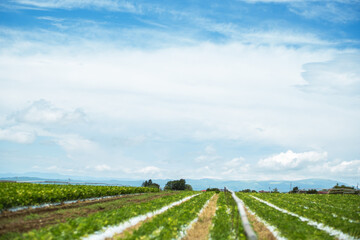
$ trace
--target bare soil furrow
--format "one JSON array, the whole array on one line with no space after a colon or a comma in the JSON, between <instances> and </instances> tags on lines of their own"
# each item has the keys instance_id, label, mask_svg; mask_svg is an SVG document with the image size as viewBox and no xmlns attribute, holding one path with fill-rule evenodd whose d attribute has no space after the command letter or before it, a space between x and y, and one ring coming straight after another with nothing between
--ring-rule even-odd
<instances>
[{"instance_id":1,"label":"bare soil furrow","mask_svg":"<svg viewBox=\"0 0 360 240\"><path fill-rule=\"evenodd\" d=\"M215 194L210 200L209 203L201 213L198 218L198 219L193 225L187 232L185 237L181 239L184 240L203 240L208 239L210 228L212 223L212 219L215 214L216 210L216 205L218 198L219 194Z\"/></svg>"},{"instance_id":2,"label":"bare soil furrow","mask_svg":"<svg viewBox=\"0 0 360 240\"><path fill-rule=\"evenodd\" d=\"M130 204L138 204L169 195L176 194L172 193L161 194L157 193L158 194L140 195L122 196L115 198L100 200L89 202L82 202L71 204L71 206L55 206L47 208L27 210L20 213L16 212L14 213L6 212L0 216L0 236L9 232L19 232L17 233L27 232L34 229L39 229L51 225L67 221L67 220L79 217L85 217L98 212L121 208Z\"/></svg>"}]
</instances>

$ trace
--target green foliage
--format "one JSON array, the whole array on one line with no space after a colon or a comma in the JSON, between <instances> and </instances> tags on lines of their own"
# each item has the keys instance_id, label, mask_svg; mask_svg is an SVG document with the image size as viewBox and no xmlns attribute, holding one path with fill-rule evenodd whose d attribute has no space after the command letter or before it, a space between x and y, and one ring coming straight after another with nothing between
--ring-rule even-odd
<instances>
[{"instance_id":1,"label":"green foliage","mask_svg":"<svg viewBox=\"0 0 360 240\"><path fill-rule=\"evenodd\" d=\"M189 191L193 191L193 189L191 185L187 184L185 186L185 190Z\"/></svg>"},{"instance_id":2,"label":"green foliage","mask_svg":"<svg viewBox=\"0 0 360 240\"><path fill-rule=\"evenodd\" d=\"M183 179L179 179L181 180L176 180L167 182L167 183L164 189L167 190L187 190L191 188L192 190L192 187L190 185L186 186L187 185L185 180Z\"/></svg>"},{"instance_id":3,"label":"green foliage","mask_svg":"<svg viewBox=\"0 0 360 240\"><path fill-rule=\"evenodd\" d=\"M316 194L319 192L315 189L310 189L305 192L308 194Z\"/></svg>"},{"instance_id":4,"label":"green foliage","mask_svg":"<svg viewBox=\"0 0 360 240\"><path fill-rule=\"evenodd\" d=\"M238 210L236 203L229 192L224 193L220 191L219 196L217 203L217 209L215 215L213 219L213 226L210 231L210 236L212 240L216 240L239 239L246 239L240 218Z\"/></svg>"},{"instance_id":5,"label":"green foliage","mask_svg":"<svg viewBox=\"0 0 360 240\"><path fill-rule=\"evenodd\" d=\"M189 223L198 216L198 214L204 205L207 201L214 193L203 193L181 204L176 206L157 216L153 218L148 222L143 223L139 229L133 232L133 234L126 237L125 239L131 240L140 239L159 239L163 240L170 239L179 239L180 234Z\"/></svg>"},{"instance_id":6,"label":"green foliage","mask_svg":"<svg viewBox=\"0 0 360 240\"><path fill-rule=\"evenodd\" d=\"M291 193L296 193L300 190L299 189L296 185L295 187L293 187L292 191L288 192Z\"/></svg>"},{"instance_id":7,"label":"green foliage","mask_svg":"<svg viewBox=\"0 0 360 240\"><path fill-rule=\"evenodd\" d=\"M292 239L296 240L301 239L322 239L326 240L334 238L325 232L320 230L313 226L308 225L307 223L302 221L296 217L279 211L251 197L253 195L260 198L267 197L276 197L284 194L251 194L237 193L237 196L244 201L245 205L251 209L254 212L261 218L268 222L270 225L274 226L279 230L281 235L286 238L290 240ZM301 195L294 195L286 194L288 196L303 196ZM293 203L287 202L288 205L294 205Z\"/></svg>"},{"instance_id":8,"label":"green foliage","mask_svg":"<svg viewBox=\"0 0 360 240\"><path fill-rule=\"evenodd\" d=\"M0 210L20 206L26 206L47 203L62 202L62 201L82 199L95 197L112 196L124 194L128 194L150 192L157 192L160 190L155 188L133 187L105 186L73 185L65 185L43 184L24 183L4 182L0 182Z\"/></svg>"},{"instance_id":9,"label":"green foliage","mask_svg":"<svg viewBox=\"0 0 360 240\"><path fill-rule=\"evenodd\" d=\"M241 192L248 193L253 192L251 193L255 193L258 191L249 189L245 189L240 191Z\"/></svg>"},{"instance_id":10,"label":"green foliage","mask_svg":"<svg viewBox=\"0 0 360 240\"><path fill-rule=\"evenodd\" d=\"M156 183L153 183L151 179L147 180L149 181L145 181L142 183L142 187L147 187L160 189L160 185Z\"/></svg>"},{"instance_id":11,"label":"green foliage","mask_svg":"<svg viewBox=\"0 0 360 240\"><path fill-rule=\"evenodd\" d=\"M220 193L220 189L218 188L207 188L206 191L208 192L209 191L213 191L217 193Z\"/></svg>"},{"instance_id":12,"label":"green foliage","mask_svg":"<svg viewBox=\"0 0 360 240\"><path fill-rule=\"evenodd\" d=\"M33 240L40 239L78 239L89 235L97 231L100 231L103 227L117 225L133 217L154 211L194 193L190 192L183 192L174 195L164 196L164 197L155 199L151 201L137 204L130 203L125 207L103 212L98 212L85 217L81 217L74 219L69 219L67 222L61 223L37 230L30 231L15 239L29 239Z\"/></svg>"},{"instance_id":13,"label":"green foliage","mask_svg":"<svg viewBox=\"0 0 360 240\"><path fill-rule=\"evenodd\" d=\"M262 195L257 196L278 206L287 210L321 223L339 230L352 236L359 238L360 236L360 196L354 195L305 195L307 194L295 195L290 194L266 195L262 194Z\"/></svg>"}]
</instances>

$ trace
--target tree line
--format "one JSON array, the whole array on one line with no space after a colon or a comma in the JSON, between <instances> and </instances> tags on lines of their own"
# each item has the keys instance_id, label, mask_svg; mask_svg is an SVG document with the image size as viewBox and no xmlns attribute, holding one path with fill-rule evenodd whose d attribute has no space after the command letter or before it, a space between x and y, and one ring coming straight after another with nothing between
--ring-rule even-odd
<instances>
[{"instance_id":1,"label":"tree line","mask_svg":"<svg viewBox=\"0 0 360 240\"><path fill-rule=\"evenodd\" d=\"M185 179L179 179L181 180L177 180L169 181L167 182L164 188L164 190L187 190L192 191L193 189L191 185L187 184L186 183ZM160 185L156 183L152 182L152 180L150 179L146 181L145 180L142 184L142 187L147 187L156 188L160 189Z\"/></svg>"}]
</instances>

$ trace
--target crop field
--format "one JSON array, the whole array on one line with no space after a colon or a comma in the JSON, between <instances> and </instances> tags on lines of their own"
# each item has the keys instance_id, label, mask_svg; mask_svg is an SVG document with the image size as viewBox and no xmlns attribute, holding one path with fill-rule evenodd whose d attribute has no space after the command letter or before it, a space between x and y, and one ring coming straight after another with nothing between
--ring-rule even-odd
<instances>
[{"instance_id":1,"label":"crop field","mask_svg":"<svg viewBox=\"0 0 360 240\"><path fill-rule=\"evenodd\" d=\"M162 191L152 188L93 186L27 184L1 183L1 197L2 211L0 215L0 239L130 239L210 239L214 240L231 239L247 239L237 204L229 192ZM254 193L235 193L244 202L247 216L259 239L360 239L360 199L358 195L325 195ZM13 207L34 205L53 202L62 202L71 199L84 199L66 204L60 204L9 211ZM91 197L112 196L105 198L93 198Z\"/></svg>"},{"instance_id":2,"label":"crop field","mask_svg":"<svg viewBox=\"0 0 360 240\"><path fill-rule=\"evenodd\" d=\"M329 194L323 195L301 194L284 194L254 193L250 194L242 193L237 193L237 196L243 200L249 210L265 221L271 226L275 227L280 236L289 239L360 239L360 196L356 195L333 195Z\"/></svg>"},{"instance_id":3,"label":"crop field","mask_svg":"<svg viewBox=\"0 0 360 240\"><path fill-rule=\"evenodd\" d=\"M7 208L32 205L46 203L63 202L61 201L83 199L95 197L110 196L135 193L156 192L160 190L154 188L132 187L104 186L74 185L61 185L24 183L4 182L0 182L0 210Z\"/></svg>"}]
</instances>

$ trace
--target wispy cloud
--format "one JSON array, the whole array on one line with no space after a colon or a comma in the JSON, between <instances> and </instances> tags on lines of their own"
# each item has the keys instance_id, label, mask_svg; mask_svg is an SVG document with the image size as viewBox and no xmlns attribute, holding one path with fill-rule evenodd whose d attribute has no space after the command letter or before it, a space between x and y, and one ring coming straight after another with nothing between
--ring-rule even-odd
<instances>
[{"instance_id":1,"label":"wispy cloud","mask_svg":"<svg viewBox=\"0 0 360 240\"><path fill-rule=\"evenodd\" d=\"M246 2L255 4L256 3L265 3L286 4L291 12L299 15L309 19L314 19L325 20L330 22L345 23L353 21L359 20L359 13L360 9L358 8L359 0L352 1L348 0L333 0L329 1L317 0L306 0L308 1L300 0L245 0Z\"/></svg>"},{"instance_id":2,"label":"wispy cloud","mask_svg":"<svg viewBox=\"0 0 360 240\"><path fill-rule=\"evenodd\" d=\"M34 102L27 107L9 116L9 119L14 120L18 122L30 123L35 124L64 124L85 121L86 119L86 115L81 109L77 109L73 111L67 111L63 109L55 107L49 102L43 99Z\"/></svg>"},{"instance_id":3,"label":"wispy cloud","mask_svg":"<svg viewBox=\"0 0 360 240\"><path fill-rule=\"evenodd\" d=\"M345 53L338 56L330 61L324 62L313 63L309 63L304 65L304 71L302 74L303 78L308 82L298 88L300 89L312 92L326 94L338 94L347 95L351 94L360 95L360 54L357 50L353 52Z\"/></svg>"},{"instance_id":4,"label":"wispy cloud","mask_svg":"<svg viewBox=\"0 0 360 240\"><path fill-rule=\"evenodd\" d=\"M31 6L39 8L61 8L66 9L81 8L85 8L106 9L112 11L125 11L134 12L138 11L136 7L131 3L127 1L104 0L86 0L82 1L70 0L32 0L15 0L16 3L27 6Z\"/></svg>"},{"instance_id":5,"label":"wispy cloud","mask_svg":"<svg viewBox=\"0 0 360 240\"><path fill-rule=\"evenodd\" d=\"M358 7L359 1L346 1L337 0L333 1L299 1L290 4L289 10L297 14L306 18L313 19L325 20L331 22L345 23L353 21L359 20L359 14L360 10Z\"/></svg>"},{"instance_id":6,"label":"wispy cloud","mask_svg":"<svg viewBox=\"0 0 360 240\"><path fill-rule=\"evenodd\" d=\"M21 165L25 167L37 166L45 171L58 171L105 176L144 178L148 176L164 177L227 178L237 179L326 176L327 172L334 176L346 177L346 170L358 167L360 120L358 92L359 88L358 37L355 33L356 17L350 8L351 1L309 1L253 0L233 2L231 6L218 4L171 2L82 1L60 1L18 0L4 3L10 5L0 10L12 16L16 21L3 23L0 28L0 144L7 152L0 152L0 161L10 162L8 169ZM24 154L29 156L33 161L24 161ZM42 11L29 11L23 8L36 8Z\"/></svg>"},{"instance_id":7,"label":"wispy cloud","mask_svg":"<svg viewBox=\"0 0 360 240\"><path fill-rule=\"evenodd\" d=\"M4 129L1 129L0 127L0 140L10 141L20 143L22 144L31 143L34 141L36 136L34 132L28 129L23 129L20 127L15 127L17 126L8 128Z\"/></svg>"}]
</instances>

